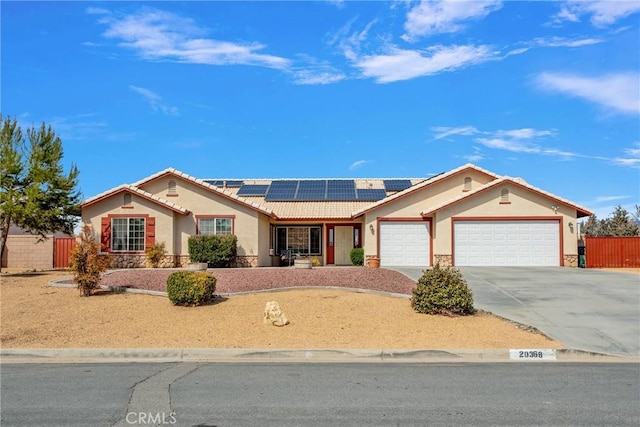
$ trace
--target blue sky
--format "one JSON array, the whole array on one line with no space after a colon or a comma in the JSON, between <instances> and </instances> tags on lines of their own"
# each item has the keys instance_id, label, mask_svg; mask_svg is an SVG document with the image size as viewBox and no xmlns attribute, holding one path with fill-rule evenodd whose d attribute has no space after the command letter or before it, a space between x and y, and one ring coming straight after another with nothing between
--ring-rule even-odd
<instances>
[{"instance_id":1,"label":"blue sky","mask_svg":"<svg viewBox=\"0 0 640 427\"><path fill-rule=\"evenodd\" d=\"M610 1L363 2L347 1L306 2L19 2L1 1L1 114L17 118L22 126L50 123L63 140L66 163L79 166L81 193L87 198L123 183L131 183L170 166L200 178L427 177L470 162L499 174L523 178L529 183L592 209L602 219L619 203L630 211L640 202L640 2Z\"/></svg>"}]
</instances>

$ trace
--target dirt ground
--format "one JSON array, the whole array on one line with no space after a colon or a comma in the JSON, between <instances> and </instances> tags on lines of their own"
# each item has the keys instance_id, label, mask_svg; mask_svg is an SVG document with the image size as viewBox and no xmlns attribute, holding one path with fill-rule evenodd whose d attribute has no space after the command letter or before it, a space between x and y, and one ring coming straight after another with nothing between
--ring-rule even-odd
<instances>
[{"instance_id":1,"label":"dirt ground","mask_svg":"<svg viewBox=\"0 0 640 427\"><path fill-rule=\"evenodd\" d=\"M563 348L562 344L487 313L455 318L418 314L412 310L408 299L337 290L291 290L235 296L220 301L212 305L197 307L174 307L166 297L123 293L117 294L102 292L87 298L80 297L76 289L48 287L48 281L69 276L66 272L40 273L1 275L0 280L0 343L3 348L394 348L439 348ZM263 324L264 306L270 300L277 300L291 323L283 328Z\"/></svg>"}]
</instances>

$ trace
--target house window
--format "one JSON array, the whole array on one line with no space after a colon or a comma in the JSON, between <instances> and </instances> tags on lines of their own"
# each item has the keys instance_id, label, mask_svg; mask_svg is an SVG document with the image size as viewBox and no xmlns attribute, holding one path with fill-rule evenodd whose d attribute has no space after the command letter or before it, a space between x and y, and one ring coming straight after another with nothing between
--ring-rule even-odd
<instances>
[{"instance_id":1,"label":"house window","mask_svg":"<svg viewBox=\"0 0 640 427\"><path fill-rule=\"evenodd\" d=\"M167 194L170 195L176 195L177 193L176 182L172 180L168 182Z\"/></svg>"},{"instance_id":2,"label":"house window","mask_svg":"<svg viewBox=\"0 0 640 427\"><path fill-rule=\"evenodd\" d=\"M205 235L209 235L213 234L218 235L232 234L233 230L233 218L198 218L198 230L197 234Z\"/></svg>"},{"instance_id":3,"label":"house window","mask_svg":"<svg viewBox=\"0 0 640 427\"><path fill-rule=\"evenodd\" d=\"M134 252L141 252L145 250L145 218L112 218L111 227L111 251Z\"/></svg>"},{"instance_id":4,"label":"house window","mask_svg":"<svg viewBox=\"0 0 640 427\"><path fill-rule=\"evenodd\" d=\"M321 227L317 226L308 227L304 226L298 226L294 227L277 227L276 232L276 253L279 254L287 250L291 250L293 254L316 255L321 255Z\"/></svg>"},{"instance_id":5,"label":"house window","mask_svg":"<svg viewBox=\"0 0 640 427\"><path fill-rule=\"evenodd\" d=\"M501 190L501 197L500 202L503 203L509 203L509 190L505 188Z\"/></svg>"},{"instance_id":6,"label":"house window","mask_svg":"<svg viewBox=\"0 0 640 427\"><path fill-rule=\"evenodd\" d=\"M472 179L469 177L465 177L464 180L464 186L463 191L470 191L472 188Z\"/></svg>"}]
</instances>

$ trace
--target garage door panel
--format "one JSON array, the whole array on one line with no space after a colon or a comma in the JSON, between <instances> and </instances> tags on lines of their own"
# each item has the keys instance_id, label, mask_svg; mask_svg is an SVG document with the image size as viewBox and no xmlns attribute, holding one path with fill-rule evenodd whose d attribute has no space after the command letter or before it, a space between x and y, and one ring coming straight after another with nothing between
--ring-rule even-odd
<instances>
[{"instance_id":1,"label":"garage door panel","mask_svg":"<svg viewBox=\"0 0 640 427\"><path fill-rule=\"evenodd\" d=\"M382 222L380 226L380 257L382 266L427 266L430 262L430 231L428 222Z\"/></svg>"},{"instance_id":2,"label":"garage door panel","mask_svg":"<svg viewBox=\"0 0 640 427\"><path fill-rule=\"evenodd\" d=\"M546 220L470 221L454 221L454 261L457 266L559 266L559 222Z\"/></svg>"}]
</instances>

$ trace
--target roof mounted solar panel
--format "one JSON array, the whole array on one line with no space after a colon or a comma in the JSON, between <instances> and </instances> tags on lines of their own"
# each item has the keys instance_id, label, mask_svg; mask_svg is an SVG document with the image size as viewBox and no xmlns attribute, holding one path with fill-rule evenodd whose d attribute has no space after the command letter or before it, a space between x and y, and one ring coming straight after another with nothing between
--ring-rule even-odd
<instances>
[{"instance_id":1,"label":"roof mounted solar panel","mask_svg":"<svg viewBox=\"0 0 640 427\"><path fill-rule=\"evenodd\" d=\"M383 181L386 191L401 191L406 189L412 186L411 180L407 179L389 179Z\"/></svg>"},{"instance_id":2,"label":"roof mounted solar panel","mask_svg":"<svg viewBox=\"0 0 640 427\"><path fill-rule=\"evenodd\" d=\"M227 187L234 188L241 187L244 181L240 180L205 180L208 184L213 185L219 187Z\"/></svg>"},{"instance_id":3,"label":"roof mounted solar panel","mask_svg":"<svg viewBox=\"0 0 640 427\"><path fill-rule=\"evenodd\" d=\"M356 195L355 183L354 180L328 180L327 191L327 200L336 201L346 201L357 200Z\"/></svg>"},{"instance_id":4,"label":"roof mounted solar panel","mask_svg":"<svg viewBox=\"0 0 640 427\"><path fill-rule=\"evenodd\" d=\"M290 201L295 200L298 186L299 182L298 180L276 180L271 183L267 191L265 196L265 200L270 201Z\"/></svg>"},{"instance_id":5,"label":"roof mounted solar panel","mask_svg":"<svg viewBox=\"0 0 640 427\"><path fill-rule=\"evenodd\" d=\"M269 185L255 184L247 185L249 184L243 184L235 195L242 196L265 196Z\"/></svg>"},{"instance_id":6,"label":"roof mounted solar panel","mask_svg":"<svg viewBox=\"0 0 640 427\"><path fill-rule=\"evenodd\" d=\"M296 200L301 201L315 201L326 200L327 180L301 180L299 183L298 190L296 196Z\"/></svg>"},{"instance_id":7,"label":"roof mounted solar panel","mask_svg":"<svg viewBox=\"0 0 640 427\"><path fill-rule=\"evenodd\" d=\"M377 201L386 198L386 191L383 189L357 189L357 196L358 200L369 201Z\"/></svg>"}]
</instances>

